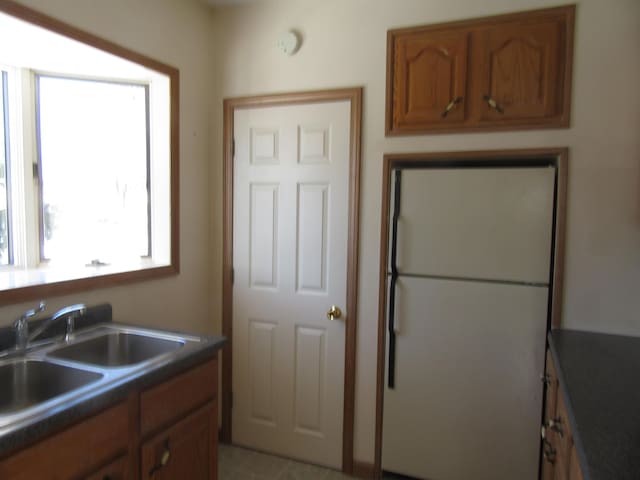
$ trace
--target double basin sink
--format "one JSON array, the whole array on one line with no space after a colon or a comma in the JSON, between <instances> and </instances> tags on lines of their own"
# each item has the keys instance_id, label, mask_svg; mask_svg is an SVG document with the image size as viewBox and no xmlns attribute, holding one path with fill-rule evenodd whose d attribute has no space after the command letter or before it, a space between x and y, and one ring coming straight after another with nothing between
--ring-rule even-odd
<instances>
[{"instance_id":1,"label":"double basin sink","mask_svg":"<svg viewBox=\"0 0 640 480\"><path fill-rule=\"evenodd\" d=\"M160 364L165 363L196 348L201 338L135 327L129 327L108 323L77 332L70 342L57 341L38 346L21 355L10 355L4 360L0 357L0 431L35 417L44 416L53 409L106 389L140 375Z\"/></svg>"}]
</instances>

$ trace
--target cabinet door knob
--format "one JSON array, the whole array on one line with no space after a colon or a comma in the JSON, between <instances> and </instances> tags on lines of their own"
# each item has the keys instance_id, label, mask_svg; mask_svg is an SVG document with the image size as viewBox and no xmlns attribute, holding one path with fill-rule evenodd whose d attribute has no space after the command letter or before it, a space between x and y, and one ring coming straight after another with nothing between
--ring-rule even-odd
<instances>
[{"instance_id":1,"label":"cabinet door knob","mask_svg":"<svg viewBox=\"0 0 640 480\"><path fill-rule=\"evenodd\" d=\"M164 449L160 459L160 462L153 466L149 472L149 477L153 477L157 471L161 469L166 466L169 462L171 458L171 453L169 443L169 438L165 442Z\"/></svg>"},{"instance_id":2,"label":"cabinet door knob","mask_svg":"<svg viewBox=\"0 0 640 480\"><path fill-rule=\"evenodd\" d=\"M543 456L547 462L551 463L552 465L555 464L556 457L557 451L556 449L548 440L544 439L543 442Z\"/></svg>"},{"instance_id":3,"label":"cabinet door knob","mask_svg":"<svg viewBox=\"0 0 640 480\"><path fill-rule=\"evenodd\" d=\"M561 439L563 437L562 420L562 418L558 416L558 417L553 418L549 419L545 422L545 426L550 429L556 432L560 435Z\"/></svg>"},{"instance_id":4,"label":"cabinet door knob","mask_svg":"<svg viewBox=\"0 0 640 480\"><path fill-rule=\"evenodd\" d=\"M458 103L462 102L463 98L462 96L458 96L450 101L448 105L446 106L444 111L440 114L442 118L446 118L448 114Z\"/></svg>"},{"instance_id":5,"label":"cabinet door knob","mask_svg":"<svg viewBox=\"0 0 640 480\"><path fill-rule=\"evenodd\" d=\"M490 95L486 94L481 98L493 109L500 113L500 114L504 114L504 109L497 103L495 99L493 99Z\"/></svg>"}]
</instances>

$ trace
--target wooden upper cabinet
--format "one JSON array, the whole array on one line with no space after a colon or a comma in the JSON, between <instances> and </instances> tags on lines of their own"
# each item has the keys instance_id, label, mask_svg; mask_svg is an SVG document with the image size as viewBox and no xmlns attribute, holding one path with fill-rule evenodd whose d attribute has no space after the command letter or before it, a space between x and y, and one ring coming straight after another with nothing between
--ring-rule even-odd
<instances>
[{"instance_id":1,"label":"wooden upper cabinet","mask_svg":"<svg viewBox=\"0 0 640 480\"><path fill-rule=\"evenodd\" d=\"M416 124L458 123L465 120L464 98L466 94L468 41L468 33L462 32L437 32L427 37L419 33L398 38L396 45L395 69L398 79L403 82L394 92L394 120L397 125L410 127Z\"/></svg>"},{"instance_id":2,"label":"wooden upper cabinet","mask_svg":"<svg viewBox=\"0 0 640 480\"><path fill-rule=\"evenodd\" d=\"M388 47L386 133L390 135L429 133L448 131L499 130L535 128L556 128L569 127L572 53L575 6L562 7L439 25L393 30L388 31Z\"/></svg>"}]
</instances>

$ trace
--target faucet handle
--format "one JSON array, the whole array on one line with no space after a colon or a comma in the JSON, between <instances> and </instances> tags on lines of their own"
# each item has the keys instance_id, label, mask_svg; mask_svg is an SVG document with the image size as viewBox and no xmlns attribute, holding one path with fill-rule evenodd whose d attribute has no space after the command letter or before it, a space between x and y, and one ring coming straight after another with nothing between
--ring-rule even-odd
<instances>
[{"instance_id":1,"label":"faucet handle","mask_svg":"<svg viewBox=\"0 0 640 480\"><path fill-rule=\"evenodd\" d=\"M40 313L46 309L46 302L44 301L40 301L38 307L33 309L28 310L17 319L14 323L15 326L34 316L35 316Z\"/></svg>"}]
</instances>

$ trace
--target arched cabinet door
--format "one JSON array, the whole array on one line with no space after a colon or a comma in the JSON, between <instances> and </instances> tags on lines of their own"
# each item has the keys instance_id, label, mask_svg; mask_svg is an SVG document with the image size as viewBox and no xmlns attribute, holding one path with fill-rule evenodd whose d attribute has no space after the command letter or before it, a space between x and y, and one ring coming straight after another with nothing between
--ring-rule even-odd
<instances>
[{"instance_id":1,"label":"arched cabinet door","mask_svg":"<svg viewBox=\"0 0 640 480\"><path fill-rule=\"evenodd\" d=\"M394 90L394 122L405 128L411 128L415 125L436 124L458 124L466 119L465 101L467 80L467 57L469 38L468 31L454 31L436 32L427 36L420 33L412 34L398 38L396 45L395 76L394 83L398 86Z\"/></svg>"},{"instance_id":2,"label":"arched cabinet door","mask_svg":"<svg viewBox=\"0 0 640 480\"><path fill-rule=\"evenodd\" d=\"M476 91L476 100L481 101L480 121L498 121L507 122L514 119L535 120L554 117L562 113L563 81L564 76L562 47L564 42L562 19L555 15L533 21L516 21L480 30L477 35L478 49L481 53L478 63L477 77L479 91Z\"/></svg>"}]
</instances>

